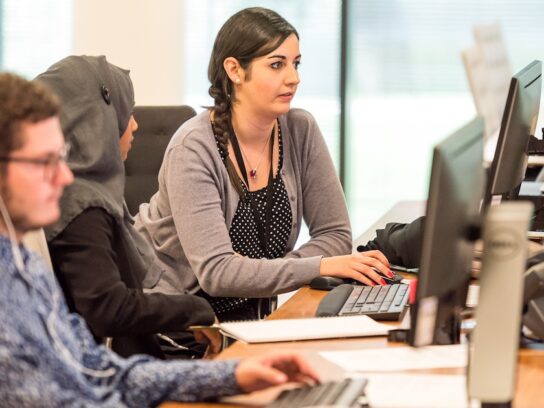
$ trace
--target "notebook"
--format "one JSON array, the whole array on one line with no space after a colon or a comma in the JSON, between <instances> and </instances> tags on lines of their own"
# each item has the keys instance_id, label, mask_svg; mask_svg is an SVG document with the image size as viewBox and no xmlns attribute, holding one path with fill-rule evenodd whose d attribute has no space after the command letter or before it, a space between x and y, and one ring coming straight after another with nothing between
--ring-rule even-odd
<instances>
[{"instance_id":1,"label":"notebook","mask_svg":"<svg viewBox=\"0 0 544 408\"><path fill-rule=\"evenodd\" d=\"M355 316L320 317L295 319L230 322L221 323L217 326L224 335L249 343L275 342L301 340L353 337L374 336L386 335L394 326L379 323L364 314Z\"/></svg>"}]
</instances>

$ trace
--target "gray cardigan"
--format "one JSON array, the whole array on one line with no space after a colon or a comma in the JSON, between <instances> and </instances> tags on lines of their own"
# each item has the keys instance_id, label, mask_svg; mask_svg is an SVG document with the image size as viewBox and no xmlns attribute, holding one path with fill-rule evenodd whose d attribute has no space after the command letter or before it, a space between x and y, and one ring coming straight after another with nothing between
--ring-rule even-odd
<instances>
[{"instance_id":1,"label":"gray cardigan","mask_svg":"<svg viewBox=\"0 0 544 408\"><path fill-rule=\"evenodd\" d=\"M167 148L159 174L159 190L150 200L150 204L142 204L136 217L136 227L153 246L165 271L155 290L166 293L195 292L200 288L212 296L265 297L297 289L318 275L322 256L344 255L351 252L352 244L351 232L347 210L342 190L324 140L315 120L307 111L293 109L279 118L283 141L283 167L281 172L291 203L293 223L284 258L274 259L252 259L238 255L233 250L229 234L229 229L239 201L239 197L229 178L219 153L212 130L208 111L203 112L185 123L176 131ZM303 215L312 239L297 250L293 249L300 231Z\"/></svg>"}]
</instances>

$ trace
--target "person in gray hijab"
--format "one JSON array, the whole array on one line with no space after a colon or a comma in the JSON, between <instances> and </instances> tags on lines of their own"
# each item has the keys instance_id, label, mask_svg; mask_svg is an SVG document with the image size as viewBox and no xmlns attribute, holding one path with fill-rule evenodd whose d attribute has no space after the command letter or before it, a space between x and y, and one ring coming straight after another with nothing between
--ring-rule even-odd
<instances>
[{"instance_id":1,"label":"person in gray hijab","mask_svg":"<svg viewBox=\"0 0 544 408\"><path fill-rule=\"evenodd\" d=\"M61 125L67 142L71 147L68 164L75 177L74 182L66 188L60 202L61 218L45 231L55 272L71 310L82 315L97 339L113 337L112 349L124 357L142 353L164 358L155 333L178 332L192 325L207 325L213 323L214 315L210 306L204 299L186 294L172 295L143 293L143 287L153 287L162 274L155 261L154 254L132 225L132 220L124 201L124 170L123 161L126 157L137 125L132 113L135 104L133 86L128 72L108 62L105 57L71 56L58 62L36 78L57 93L62 103Z\"/></svg>"}]
</instances>

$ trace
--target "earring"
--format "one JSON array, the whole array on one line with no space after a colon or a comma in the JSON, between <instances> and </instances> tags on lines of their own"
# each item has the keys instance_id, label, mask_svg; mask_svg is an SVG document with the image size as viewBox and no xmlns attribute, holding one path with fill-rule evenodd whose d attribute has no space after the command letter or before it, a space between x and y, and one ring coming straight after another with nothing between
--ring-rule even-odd
<instances>
[{"instance_id":1,"label":"earring","mask_svg":"<svg viewBox=\"0 0 544 408\"><path fill-rule=\"evenodd\" d=\"M236 78L235 82L238 84L240 83L240 78Z\"/></svg>"}]
</instances>

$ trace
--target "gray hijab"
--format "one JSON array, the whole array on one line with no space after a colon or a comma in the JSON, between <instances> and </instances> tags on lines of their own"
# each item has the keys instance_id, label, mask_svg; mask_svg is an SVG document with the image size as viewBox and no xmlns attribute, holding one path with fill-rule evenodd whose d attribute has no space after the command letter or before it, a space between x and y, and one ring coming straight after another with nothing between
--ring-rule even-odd
<instances>
[{"instance_id":1,"label":"gray hijab","mask_svg":"<svg viewBox=\"0 0 544 408\"><path fill-rule=\"evenodd\" d=\"M64 193L60 201L61 213L60 219L46 230L47 241L54 239L76 217L90 207L100 207L112 216L117 222L134 260L141 263L139 270L143 272L148 271L144 287L152 286L160 276L152 250L132 225L132 219L124 201L124 167L120 151L119 140L126 129L135 104L133 87L128 71L109 63L104 56L70 56L58 62L35 79L48 85L60 98L62 104L61 125L66 140L71 146L68 163L75 176L73 183L65 188ZM138 276L142 282L145 276Z\"/></svg>"}]
</instances>

